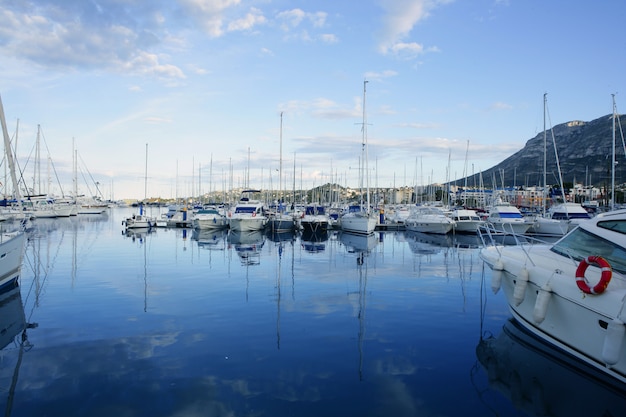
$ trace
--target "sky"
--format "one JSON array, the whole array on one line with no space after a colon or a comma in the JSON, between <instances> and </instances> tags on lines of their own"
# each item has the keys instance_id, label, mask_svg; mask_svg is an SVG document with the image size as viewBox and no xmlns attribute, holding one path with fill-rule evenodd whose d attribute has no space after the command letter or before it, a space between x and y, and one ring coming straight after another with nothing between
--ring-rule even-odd
<instances>
[{"instance_id":1,"label":"sky","mask_svg":"<svg viewBox=\"0 0 626 417\"><path fill-rule=\"evenodd\" d=\"M572 120L590 121L611 113L614 93L618 111L626 105L621 98L626 88L626 3L622 0L583 1L505 0L149 0L0 0L0 97L25 183L35 190L57 195L73 193L73 165L76 158L76 184L79 194L96 194L96 182L104 199L176 198L234 187L272 189L310 188L333 181L345 186L358 187L360 167L366 167L370 186L387 187L445 182L488 169L524 147L526 141L543 131L543 94L547 93L548 127ZM365 114L367 153L363 152Z\"/></svg>"}]
</instances>

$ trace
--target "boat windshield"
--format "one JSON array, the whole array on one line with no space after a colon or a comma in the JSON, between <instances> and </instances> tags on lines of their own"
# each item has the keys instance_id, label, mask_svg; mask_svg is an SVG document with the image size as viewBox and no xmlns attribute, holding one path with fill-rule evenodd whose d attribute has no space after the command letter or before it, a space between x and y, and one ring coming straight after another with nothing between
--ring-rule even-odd
<instances>
[{"instance_id":1,"label":"boat windshield","mask_svg":"<svg viewBox=\"0 0 626 417\"><path fill-rule=\"evenodd\" d=\"M256 212L256 207L252 206L243 206L239 207L236 207L235 213L238 213L251 214Z\"/></svg>"},{"instance_id":2,"label":"boat windshield","mask_svg":"<svg viewBox=\"0 0 626 417\"><path fill-rule=\"evenodd\" d=\"M626 273L626 250L618 245L591 233L581 228L577 228L551 247L552 251L561 255L572 258L579 261L588 256L600 256L606 259L614 270L622 273ZM623 228L626 224L622 224L620 233L625 233ZM608 226L599 224L600 228ZM610 222L600 222L604 224Z\"/></svg>"},{"instance_id":3,"label":"boat windshield","mask_svg":"<svg viewBox=\"0 0 626 417\"><path fill-rule=\"evenodd\" d=\"M325 213L324 207L322 206L307 206L306 209L305 214L308 215L324 215Z\"/></svg>"},{"instance_id":4,"label":"boat windshield","mask_svg":"<svg viewBox=\"0 0 626 417\"><path fill-rule=\"evenodd\" d=\"M571 213L561 212L555 212L552 216L553 219L560 220L584 219L589 219L592 217L587 213L579 213L575 212Z\"/></svg>"}]
</instances>

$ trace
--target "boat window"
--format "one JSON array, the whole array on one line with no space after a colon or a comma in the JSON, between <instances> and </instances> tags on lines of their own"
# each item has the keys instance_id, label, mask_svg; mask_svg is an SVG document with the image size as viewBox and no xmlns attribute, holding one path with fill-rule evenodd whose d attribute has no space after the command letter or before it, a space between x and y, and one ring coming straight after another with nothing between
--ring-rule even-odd
<instances>
[{"instance_id":1,"label":"boat window","mask_svg":"<svg viewBox=\"0 0 626 417\"><path fill-rule=\"evenodd\" d=\"M613 269L622 273L626 273L626 250L610 241L599 237L580 228L577 228L552 246L551 250L556 253L579 261L588 256L596 255L605 258L610 264ZM616 222L605 222L608 223L618 223Z\"/></svg>"},{"instance_id":2,"label":"boat window","mask_svg":"<svg viewBox=\"0 0 626 417\"><path fill-rule=\"evenodd\" d=\"M612 220L608 221L601 221L597 223L598 227L606 229L617 232L617 233L626 234L626 221L615 220Z\"/></svg>"},{"instance_id":3,"label":"boat window","mask_svg":"<svg viewBox=\"0 0 626 417\"><path fill-rule=\"evenodd\" d=\"M499 213L501 218L522 218L522 215L519 213L501 213L503 212Z\"/></svg>"}]
</instances>

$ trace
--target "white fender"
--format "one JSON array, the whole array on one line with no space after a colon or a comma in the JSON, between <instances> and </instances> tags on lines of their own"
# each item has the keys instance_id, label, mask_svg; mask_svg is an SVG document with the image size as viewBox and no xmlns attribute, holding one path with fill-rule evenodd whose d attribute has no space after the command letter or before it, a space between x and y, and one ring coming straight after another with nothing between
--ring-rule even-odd
<instances>
[{"instance_id":1,"label":"white fender","mask_svg":"<svg viewBox=\"0 0 626 417\"><path fill-rule=\"evenodd\" d=\"M549 303L552 293L551 288L549 284L545 284L539 291L535 304L533 312L533 318L536 323L539 324L543 322L546 316Z\"/></svg>"},{"instance_id":2,"label":"white fender","mask_svg":"<svg viewBox=\"0 0 626 417\"><path fill-rule=\"evenodd\" d=\"M609 366L614 365L619 362L622 351L622 344L626 332L626 328L623 322L616 318L609 323L607 327L602 352L602 357L605 363Z\"/></svg>"},{"instance_id":3,"label":"white fender","mask_svg":"<svg viewBox=\"0 0 626 417\"><path fill-rule=\"evenodd\" d=\"M492 268L491 288L494 294L497 294L501 286L502 276L505 269L503 262L499 260L495 262Z\"/></svg>"},{"instance_id":4,"label":"white fender","mask_svg":"<svg viewBox=\"0 0 626 417\"><path fill-rule=\"evenodd\" d=\"M527 268L522 268L518 274L515 285L514 290L514 297L515 305L518 306L521 304L525 297L526 289L529 278L529 274Z\"/></svg>"}]
</instances>

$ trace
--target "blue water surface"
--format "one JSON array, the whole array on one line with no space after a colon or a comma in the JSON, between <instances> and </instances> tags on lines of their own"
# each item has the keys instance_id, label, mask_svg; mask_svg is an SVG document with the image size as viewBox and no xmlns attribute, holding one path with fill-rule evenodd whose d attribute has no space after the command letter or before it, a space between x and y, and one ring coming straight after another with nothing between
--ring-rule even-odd
<instances>
[{"instance_id":1,"label":"blue water surface","mask_svg":"<svg viewBox=\"0 0 626 417\"><path fill-rule=\"evenodd\" d=\"M368 238L332 232L305 240L299 235L234 234L162 228L150 233L123 234L122 221L132 209L112 209L108 215L36 220L29 234L17 295L0 306L0 314L5 320L17 308L32 327L17 335L0 353L0 398L5 415L22 416L491 416L534 415L479 362L476 348L483 339L500 334L510 315L503 294L493 294L488 287L491 274L479 258L478 240L473 236L432 236L401 232L378 233Z\"/></svg>"}]
</instances>

